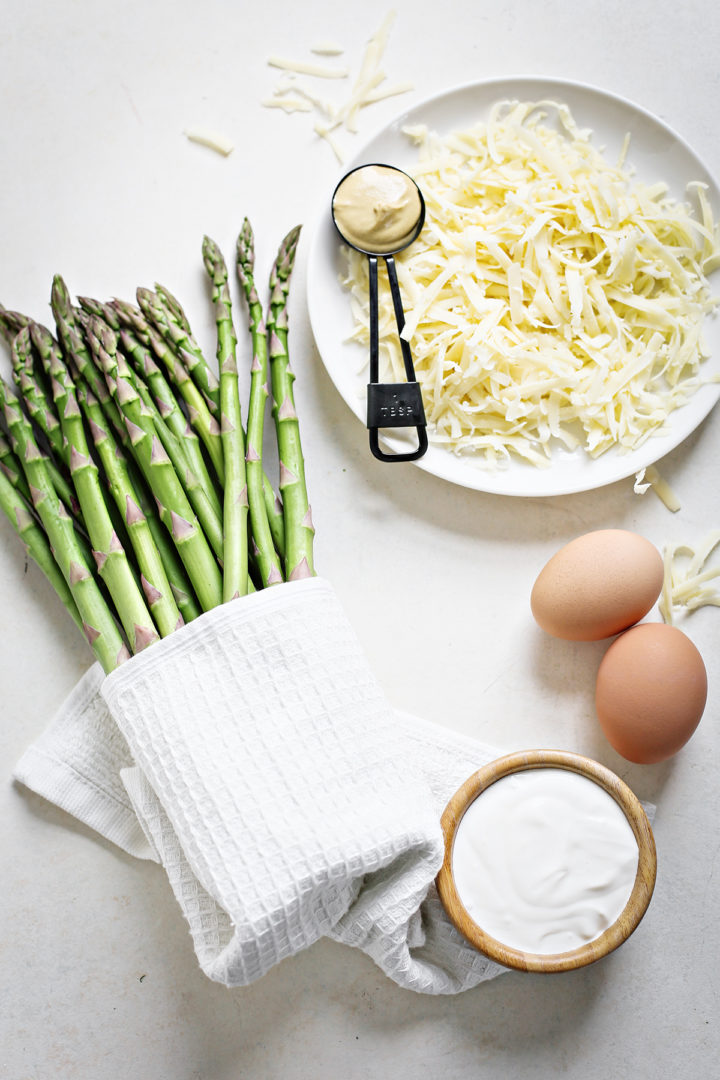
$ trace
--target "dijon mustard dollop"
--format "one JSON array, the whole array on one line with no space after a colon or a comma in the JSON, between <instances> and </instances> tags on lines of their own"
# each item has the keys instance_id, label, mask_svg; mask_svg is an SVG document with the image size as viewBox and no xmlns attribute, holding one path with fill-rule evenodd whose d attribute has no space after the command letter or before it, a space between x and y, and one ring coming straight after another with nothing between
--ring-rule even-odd
<instances>
[{"instance_id":1,"label":"dijon mustard dollop","mask_svg":"<svg viewBox=\"0 0 720 1080\"><path fill-rule=\"evenodd\" d=\"M422 212L422 206L417 186L404 172L388 166L369 165L353 170L338 186L333 202L334 217L339 230L348 242L366 252L381 254L398 250L412 240Z\"/></svg>"}]
</instances>

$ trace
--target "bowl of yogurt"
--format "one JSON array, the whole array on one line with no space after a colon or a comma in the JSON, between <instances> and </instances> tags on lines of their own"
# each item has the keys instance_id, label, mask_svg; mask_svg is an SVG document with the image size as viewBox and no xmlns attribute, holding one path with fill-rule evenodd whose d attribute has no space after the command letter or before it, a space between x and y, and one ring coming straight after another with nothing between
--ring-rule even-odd
<instances>
[{"instance_id":1,"label":"bowl of yogurt","mask_svg":"<svg viewBox=\"0 0 720 1080\"><path fill-rule=\"evenodd\" d=\"M602 958L623 943L638 926L652 897L656 875L656 851L651 826L640 802L626 784L606 767L582 755L556 750L534 750L510 754L489 763L467 779L450 800L442 816L446 858L436 880L440 898L451 922L475 948L504 967L537 972L556 972L576 969Z\"/></svg>"}]
</instances>

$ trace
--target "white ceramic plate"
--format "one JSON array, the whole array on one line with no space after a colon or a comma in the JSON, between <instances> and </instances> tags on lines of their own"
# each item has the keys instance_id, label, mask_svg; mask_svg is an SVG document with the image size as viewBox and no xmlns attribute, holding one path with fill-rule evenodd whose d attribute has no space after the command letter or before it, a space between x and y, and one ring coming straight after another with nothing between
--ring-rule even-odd
<instances>
[{"instance_id":1,"label":"white ceramic plate","mask_svg":"<svg viewBox=\"0 0 720 1080\"><path fill-rule=\"evenodd\" d=\"M618 156L627 133L631 139L628 160L640 178L649 181L665 180L676 199L685 200L687 183L700 180L709 186L708 197L717 212L720 207L719 186L690 147L674 132L654 116L627 101L600 90L572 82L531 77L515 77L461 86L429 99L403 113L371 139L343 168L338 178L357 165L380 161L412 171L418 153L401 131L406 124L423 123L442 134L484 118L499 99L535 100L550 99L568 104L579 127L593 130L593 145L604 150L611 161ZM702 387L685 406L672 413L668 432L651 438L636 451L622 453L611 450L594 460L583 451L555 450L550 468L541 469L517 460L497 471L487 470L467 456L458 456L443 448L432 446L416 464L430 473L468 488L516 496L551 496L592 489L630 476L670 452L702 422L720 396L720 385ZM366 356L362 347L346 342L352 327L349 294L340 286L340 243L330 215L331 188L327 208L316 225L308 258L308 300L311 325L325 367L342 397L363 424L365 415ZM704 366L705 373L720 372L720 319L710 317L705 320L705 339L712 355ZM394 436L383 444L396 451L404 445Z\"/></svg>"}]
</instances>

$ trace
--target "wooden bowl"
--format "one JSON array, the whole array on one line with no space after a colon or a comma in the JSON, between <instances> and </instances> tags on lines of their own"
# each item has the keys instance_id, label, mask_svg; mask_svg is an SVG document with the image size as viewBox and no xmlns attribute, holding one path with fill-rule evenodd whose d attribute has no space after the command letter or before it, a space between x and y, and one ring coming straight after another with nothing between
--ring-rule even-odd
<instances>
[{"instance_id":1,"label":"wooden bowl","mask_svg":"<svg viewBox=\"0 0 720 1080\"><path fill-rule=\"evenodd\" d=\"M470 776L449 801L441 820L445 841L445 858L436 882L441 901L452 923L477 950L505 967L531 972L557 972L577 969L596 961L614 950L626 940L639 924L650 902L656 878L656 849L650 825L641 804L625 783L608 769L591 759L570 752L551 750L532 750L507 755L489 763ZM549 954L529 953L506 945L487 934L467 912L456 891L452 868L452 855L456 831L465 812L479 794L496 781L512 773L542 768L560 768L580 774L597 783L609 793L624 812L638 844L639 856L637 872L632 892L622 913L600 936L580 947L566 952Z\"/></svg>"}]
</instances>

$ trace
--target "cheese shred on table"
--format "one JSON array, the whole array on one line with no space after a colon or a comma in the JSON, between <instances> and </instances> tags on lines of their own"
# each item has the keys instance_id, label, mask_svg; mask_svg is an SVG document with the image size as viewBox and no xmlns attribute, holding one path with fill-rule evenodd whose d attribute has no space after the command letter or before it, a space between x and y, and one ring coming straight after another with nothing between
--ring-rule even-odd
<instances>
[{"instance_id":1,"label":"cheese shred on table","mask_svg":"<svg viewBox=\"0 0 720 1080\"><path fill-rule=\"evenodd\" d=\"M669 543L663 548L664 577L659 606L660 614L665 622L672 625L678 612L690 612L707 605L720 607L720 590L717 583L720 578L720 564L708 566L710 558L720 545L720 530L713 530L696 544L684 543Z\"/></svg>"},{"instance_id":2,"label":"cheese shred on table","mask_svg":"<svg viewBox=\"0 0 720 1080\"><path fill-rule=\"evenodd\" d=\"M442 137L421 126L404 129L419 149L419 162L413 172L427 203L426 223L418 241L396 258L406 315L404 335L411 343L433 443L496 468L516 456L539 466L549 465L554 447L581 448L595 458L612 446L631 451L662 429L672 411L684 404L703 382L702 364L707 355L702 336L703 317L717 306L706 276L720 264L717 229L703 184L688 187L697 209L671 198L665 183L643 183L626 167L627 140L617 164L609 163L563 104L504 102L496 104L487 121ZM368 345L367 261L363 255L347 250L343 284L352 291L354 326L351 340ZM390 296L385 287L380 298L381 357L386 380L405 378Z\"/></svg>"}]
</instances>

